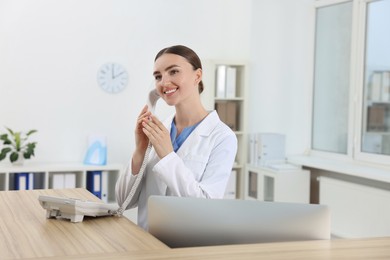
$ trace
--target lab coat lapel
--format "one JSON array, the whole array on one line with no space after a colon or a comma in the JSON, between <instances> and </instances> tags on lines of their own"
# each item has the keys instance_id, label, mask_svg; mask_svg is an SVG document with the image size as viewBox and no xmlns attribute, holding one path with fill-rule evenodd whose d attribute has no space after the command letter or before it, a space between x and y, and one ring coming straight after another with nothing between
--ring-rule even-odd
<instances>
[{"instance_id":1,"label":"lab coat lapel","mask_svg":"<svg viewBox=\"0 0 390 260\"><path fill-rule=\"evenodd\" d=\"M217 125L219 121L219 119L218 115L215 110L209 113L209 114L194 130L188 137L182 145L178 150L177 153L179 157L183 158L195 147L201 142L203 138L209 136L212 131Z\"/></svg>"}]
</instances>

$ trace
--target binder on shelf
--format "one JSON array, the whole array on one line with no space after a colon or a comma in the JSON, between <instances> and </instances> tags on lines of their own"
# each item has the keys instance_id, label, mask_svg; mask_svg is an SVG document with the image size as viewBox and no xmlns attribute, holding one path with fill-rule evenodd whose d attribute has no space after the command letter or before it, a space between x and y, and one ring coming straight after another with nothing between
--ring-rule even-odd
<instances>
[{"instance_id":1,"label":"binder on shelf","mask_svg":"<svg viewBox=\"0 0 390 260\"><path fill-rule=\"evenodd\" d=\"M234 131L238 130L237 129L237 106L236 102L232 101L220 101L222 102L217 102L215 105L216 110L221 120L222 121L227 125Z\"/></svg>"},{"instance_id":2,"label":"binder on shelf","mask_svg":"<svg viewBox=\"0 0 390 260\"><path fill-rule=\"evenodd\" d=\"M26 190L33 189L33 185L34 181L33 179L34 177L33 173L15 173L14 180L14 189L17 190Z\"/></svg>"},{"instance_id":3,"label":"binder on shelf","mask_svg":"<svg viewBox=\"0 0 390 260\"><path fill-rule=\"evenodd\" d=\"M256 133L249 136L249 152L250 164L255 165L266 165L285 162L285 136L281 134L273 133Z\"/></svg>"},{"instance_id":4,"label":"binder on shelf","mask_svg":"<svg viewBox=\"0 0 390 260\"><path fill-rule=\"evenodd\" d=\"M278 162L285 162L285 135L274 133L259 133L257 142L258 144L258 149L257 153L258 157L258 164L263 165Z\"/></svg>"},{"instance_id":5,"label":"binder on shelf","mask_svg":"<svg viewBox=\"0 0 390 260\"><path fill-rule=\"evenodd\" d=\"M33 190L34 188L34 174L32 173L28 173L28 188L29 190Z\"/></svg>"},{"instance_id":6,"label":"binder on shelf","mask_svg":"<svg viewBox=\"0 0 390 260\"><path fill-rule=\"evenodd\" d=\"M236 86L237 70L235 67L224 65L218 65L216 69L216 91L215 96L218 98L232 98L236 97Z\"/></svg>"},{"instance_id":7,"label":"binder on shelf","mask_svg":"<svg viewBox=\"0 0 390 260\"><path fill-rule=\"evenodd\" d=\"M256 133L250 133L248 138L249 142L249 148L248 146L249 154L249 164L254 165L258 164L257 163L257 140Z\"/></svg>"},{"instance_id":8,"label":"binder on shelf","mask_svg":"<svg viewBox=\"0 0 390 260\"><path fill-rule=\"evenodd\" d=\"M102 182L102 171L87 171L87 189L97 197L100 198L102 198L102 188L101 190Z\"/></svg>"},{"instance_id":9,"label":"binder on shelf","mask_svg":"<svg viewBox=\"0 0 390 260\"><path fill-rule=\"evenodd\" d=\"M64 173L60 172L56 173L53 173L50 177L50 185L52 189L57 189L72 188L76 188L76 173L68 172Z\"/></svg>"},{"instance_id":10,"label":"binder on shelf","mask_svg":"<svg viewBox=\"0 0 390 260\"><path fill-rule=\"evenodd\" d=\"M236 68L234 67L230 67L229 65L226 70L226 91L225 93L227 98L232 98L236 97Z\"/></svg>"},{"instance_id":11,"label":"binder on shelf","mask_svg":"<svg viewBox=\"0 0 390 260\"><path fill-rule=\"evenodd\" d=\"M215 96L218 98L225 98L226 96L226 80L227 66L223 65L218 65L216 71L216 91Z\"/></svg>"},{"instance_id":12,"label":"binder on shelf","mask_svg":"<svg viewBox=\"0 0 390 260\"><path fill-rule=\"evenodd\" d=\"M101 199L106 203L108 203L108 176L109 172L108 171L104 171L102 172L101 183Z\"/></svg>"},{"instance_id":13,"label":"binder on shelf","mask_svg":"<svg viewBox=\"0 0 390 260\"><path fill-rule=\"evenodd\" d=\"M74 173L64 173L64 188L75 188L76 186L76 174Z\"/></svg>"},{"instance_id":14,"label":"binder on shelf","mask_svg":"<svg viewBox=\"0 0 390 260\"><path fill-rule=\"evenodd\" d=\"M64 174L62 173L53 173L51 177L51 188L54 189L60 189L64 188Z\"/></svg>"}]
</instances>

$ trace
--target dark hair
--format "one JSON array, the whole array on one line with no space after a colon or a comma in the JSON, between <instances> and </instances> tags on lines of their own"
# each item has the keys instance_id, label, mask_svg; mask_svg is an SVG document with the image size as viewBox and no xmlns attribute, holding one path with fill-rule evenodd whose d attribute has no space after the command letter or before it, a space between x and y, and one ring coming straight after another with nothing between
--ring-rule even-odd
<instances>
[{"instance_id":1,"label":"dark hair","mask_svg":"<svg viewBox=\"0 0 390 260\"><path fill-rule=\"evenodd\" d=\"M194 70L201 69L202 69L202 65L200 59L196 53L191 49L185 46L181 45L176 45L174 46L168 47L161 50L160 50L156 56L154 61L155 61L161 56L166 53L179 55L186 59L192 66ZM202 81L200 81L198 87L199 93L202 93L204 89L204 86Z\"/></svg>"}]
</instances>

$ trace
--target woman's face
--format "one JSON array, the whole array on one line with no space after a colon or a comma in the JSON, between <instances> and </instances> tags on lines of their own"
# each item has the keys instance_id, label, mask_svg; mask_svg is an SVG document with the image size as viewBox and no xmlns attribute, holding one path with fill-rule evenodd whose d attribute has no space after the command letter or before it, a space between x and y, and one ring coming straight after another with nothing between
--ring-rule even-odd
<instances>
[{"instance_id":1,"label":"woman's face","mask_svg":"<svg viewBox=\"0 0 390 260\"><path fill-rule=\"evenodd\" d=\"M198 89L198 85L201 79L202 73L200 69L194 70L191 64L183 57L179 55L166 53L161 56L155 61L153 74L155 81L156 88L161 97L165 100L168 105L178 105L184 101L194 98L199 98Z\"/></svg>"}]
</instances>

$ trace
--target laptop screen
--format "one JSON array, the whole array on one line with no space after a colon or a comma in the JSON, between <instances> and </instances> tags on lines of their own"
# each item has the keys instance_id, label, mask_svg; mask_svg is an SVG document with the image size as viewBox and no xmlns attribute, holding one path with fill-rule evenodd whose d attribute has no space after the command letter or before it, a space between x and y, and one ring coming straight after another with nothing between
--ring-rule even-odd
<instances>
[{"instance_id":1,"label":"laptop screen","mask_svg":"<svg viewBox=\"0 0 390 260\"><path fill-rule=\"evenodd\" d=\"M193 198L162 196L150 196L148 203L148 216L149 232L170 247L183 247L257 243L307 240L330 239L330 212L328 207L324 205L276 202L268 202L248 200L214 199Z\"/></svg>"}]
</instances>

